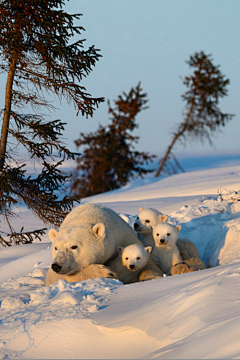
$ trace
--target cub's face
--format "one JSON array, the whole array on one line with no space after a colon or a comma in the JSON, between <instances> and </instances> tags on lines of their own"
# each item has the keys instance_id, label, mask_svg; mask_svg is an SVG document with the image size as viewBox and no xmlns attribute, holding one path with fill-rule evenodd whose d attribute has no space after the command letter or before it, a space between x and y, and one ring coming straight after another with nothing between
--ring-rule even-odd
<instances>
[{"instance_id":1,"label":"cub's face","mask_svg":"<svg viewBox=\"0 0 240 360\"><path fill-rule=\"evenodd\" d=\"M168 247L175 244L178 238L179 232L181 228L181 224L176 226L170 224L164 223L160 223L153 227L153 236L156 248L157 247L163 247L168 246Z\"/></svg>"},{"instance_id":2,"label":"cub's face","mask_svg":"<svg viewBox=\"0 0 240 360\"><path fill-rule=\"evenodd\" d=\"M139 233L152 233L152 227L162 222L166 222L168 218L168 216L162 214L158 211L154 209L145 209L141 208L140 207L138 216L134 224L134 230Z\"/></svg>"},{"instance_id":3,"label":"cub's face","mask_svg":"<svg viewBox=\"0 0 240 360\"><path fill-rule=\"evenodd\" d=\"M122 258L122 263L127 269L131 271L135 271L142 268L146 265L149 258L150 253L153 247L149 246L144 248L141 246L137 244L133 244L128 246L124 248L119 246L118 249L119 254L121 254Z\"/></svg>"}]
</instances>

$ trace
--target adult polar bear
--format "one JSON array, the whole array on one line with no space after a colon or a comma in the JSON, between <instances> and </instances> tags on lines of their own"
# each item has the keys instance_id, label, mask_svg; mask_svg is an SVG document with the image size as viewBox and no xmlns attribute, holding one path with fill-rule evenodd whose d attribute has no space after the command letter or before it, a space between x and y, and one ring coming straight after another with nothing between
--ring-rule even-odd
<instances>
[{"instance_id":1,"label":"adult polar bear","mask_svg":"<svg viewBox=\"0 0 240 360\"><path fill-rule=\"evenodd\" d=\"M131 244L136 244L143 245L131 227L116 213L112 210L95 204L83 204L75 208L67 215L59 229L59 232L54 229L49 230L49 236L52 242L52 254L53 262L47 274L45 283L48 286L61 278L69 282L75 282L91 278L104 277L115 277L115 275L108 267L104 266L106 261L118 255L117 248L119 246L125 247ZM140 281L156 278L163 275L161 271L150 258L147 264L143 269L139 276Z\"/></svg>"}]
</instances>

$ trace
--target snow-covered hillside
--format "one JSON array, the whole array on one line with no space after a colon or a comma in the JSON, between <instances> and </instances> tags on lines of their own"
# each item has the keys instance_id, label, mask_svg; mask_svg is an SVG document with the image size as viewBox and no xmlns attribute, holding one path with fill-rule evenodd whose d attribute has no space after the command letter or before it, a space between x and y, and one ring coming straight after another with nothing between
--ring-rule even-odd
<instances>
[{"instance_id":1,"label":"snow-covered hillside","mask_svg":"<svg viewBox=\"0 0 240 360\"><path fill-rule=\"evenodd\" d=\"M205 270L128 285L124 285L117 280L103 279L95 279L71 284L62 280L48 287L44 287L44 277L51 262L50 243L46 236L43 241L0 250L0 358L62 359L101 358L117 359L124 358L203 359L240 358L240 201L236 201L240 195L233 192L240 190L240 165L214 169L194 171L176 175L159 180L149 176L144 180L133 182L121 189L86 199L82 202L95 202L111 208L121 215L128 223L132 225L140 207L153 207L169 215L169 222L183 225L179 236L187 237L194 242L202 259L209 268ZM38 223L26 209L22 209L20 222L27 228ZM219 192L223 194L221 199Z\"/></svg>"}]
</instances>

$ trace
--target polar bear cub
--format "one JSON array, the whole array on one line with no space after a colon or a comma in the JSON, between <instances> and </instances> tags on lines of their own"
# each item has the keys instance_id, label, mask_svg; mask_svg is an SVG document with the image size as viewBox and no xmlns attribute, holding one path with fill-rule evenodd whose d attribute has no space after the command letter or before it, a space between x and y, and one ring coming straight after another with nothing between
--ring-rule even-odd
<instances>
[{"instance_id":1,"label":"polar bear cub","mask_svg":"<svg viewBox=\"0 0 240 360\"><path fill-rule=\"evenodd\" d=\"M152 235L152 227L158 224L159 223L163 223L167 221L168 220L168 216L163 214L157 210L156 209L148 208L145 209L141 207L140 206L138 215L136 220L134 224L134 230L138 233L138 237L144 245L145 246L150 246L154 247L154 241Z\"/></svg>"},{"instance_id":2,"label":"polar bear cub","mask_svg":"<svg viewBox=\"0 0 240 360\"><path fill-rule=\"evenodd\" d=\"M194 271L194 269L184 262L181 256L178 248L176 244L178 238L179 232L181 229L181 225L174 226L168 223L160 223L153 227L153 237L155 244L155 246L151 254L159 261L159 265L161 269L165 274L170 275L174 275L174 270L172 270L176 265L180 265L181 269L180 273L184 273Z\"/></svg>"},{"instance_id":3,"label":"polar bear cub","mask_svg":"<svg viewBox=\"0 0 240 360\"><path fill-rule=\"evenodd\" d=\"M139 281L139 275L142 270L147 264L152 249L153 248L149 246L145 248L138 244L133 244L126 247L117 246L118 253L118 257L108 262L107 265L117 276L119 280L126 284L135 282Z\"/></svg>"}]
</instances>

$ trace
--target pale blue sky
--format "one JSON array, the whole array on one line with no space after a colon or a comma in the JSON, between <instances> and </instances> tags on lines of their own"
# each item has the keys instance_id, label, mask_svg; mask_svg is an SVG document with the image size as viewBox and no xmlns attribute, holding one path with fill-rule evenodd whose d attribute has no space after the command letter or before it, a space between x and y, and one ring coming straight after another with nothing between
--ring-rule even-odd
<instances>
[{"instance_id":1,"label":"pale blue sky","mask_svg":"<svg viewBox=\"0 0 240 360\"><path fill-rule=\"evenodd\" d=\"M171 131L178 122L182 121L182 113L184 106L181 96L186 90L181 79L190 73L189 68L185 61L196 51L204 51L208 54L212 54L214 64L219 64L221 70L230 80L228 97L220 102L220 108L224 111L236 114L232 121L227 125L214 141L215 147L211 148L207 143L189 143L185 149L181 144L176 145L175 152L202 152L209 151L213 153L225 151L240 151L240 123L239 114L240 100L240 0L94 0L70 0L65 7L71 12L82 12L81 24L86 30L82 35L87 38L86 45L94 45L101 50L102 57L91 74L84 82L89 92L94 96L103 96L107 99L113 100L124 91L128 91L140 81L143 89L148 95L149 103L149 109L145 110L138 117L139 128L136 132L140 137L138 148L145 151L163 153L171 140ZM93 119L72 119L66 133L70 138L75 139L79 131L87 132L96 130L99 124L108 124L107 102L95 112Z\"/></svg>"},{"instance_id":2,"label":"pale blue sky","mask_svg":"<svg viewBox=\"0 0 240 360\"><path fill-rule=\"evenodd\" d=\"M90 0L70 0L66 5L66 11L83 14L80 23L86 30L80 38L87 38L86 47L93 45L101 51L102 57L89 77L84 80L83 84L94 97L102 96L111 101L115 100L123 91L127 92L140 81L143 89L148 95L149 103L149 109L143 111L137 118L139 129L133 134L141 136L136 148L154 153L163 154L171 140L171 131L182 119L182 113L184 106L181 96L186 90L180 79L191 73L185 61L195 52L202 50L208 54L212 54L214 64L219 64L221 70L230 80L228 97L220 102L220 108L224 111L236 114L214 141L215 147L211 147L206 143L187 143L186 149L180 143L174 149L175 156L179 153L200 153L208 151L212 154L229 151L240 152L240 123L239 114L240 100L240 0L234 0ZM104 126L109 122L107 100L95 113L93 118L85 119L80 116L76 117L74 109L63 103L59 111L53 116L69 123L64 134L71 150L76 150L73 140L78 138L80 132L96 131L100 122Z\"/></svg>"}]
</instances>

